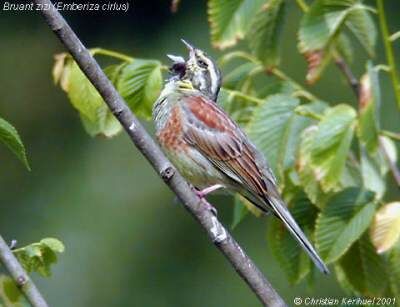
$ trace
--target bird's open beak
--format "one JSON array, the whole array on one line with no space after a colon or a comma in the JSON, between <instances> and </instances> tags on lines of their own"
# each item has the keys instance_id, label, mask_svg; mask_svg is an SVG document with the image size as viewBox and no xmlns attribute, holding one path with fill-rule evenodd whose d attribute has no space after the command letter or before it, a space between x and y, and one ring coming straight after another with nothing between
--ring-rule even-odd
<instances>
[{"instance_id":1,"label":"bird's open beak","mask_svg":"<svg viewBox=\"0 0 400 307\"><path fill-rule=\"evenodd\" d=\"M182 41L189 51L189 56L190 58L194 58L195 56L195 48L193 46L183 39L180 40Z\"/></svg>"},{"instance_id":2,"label":"bird's open beak","mask_svg":"<svg viewBox=\"0 0 400 307\"><path fill-rule=\"evenodd\" d=\"M167 57L174 63L185 63L185 61L183 57L169 54L167 54Z\"/></svg>"}]
</instances>

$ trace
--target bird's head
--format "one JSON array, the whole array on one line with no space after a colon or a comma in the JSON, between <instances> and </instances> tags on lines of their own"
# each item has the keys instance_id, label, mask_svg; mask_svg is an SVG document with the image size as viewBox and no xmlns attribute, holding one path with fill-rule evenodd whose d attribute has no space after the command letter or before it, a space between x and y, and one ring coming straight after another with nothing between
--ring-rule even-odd
<instances>
[{"instance_id":1,"label":"bird's head","mask_svg":"<svg viewBox=\"0 0 400 307\"><path fill-rule=\"evenodd\" d=\"M170 69L175 76L179 76L180 81L181 80L191 81L193 87L201 92L211 100L216 101L222 83L221 73L215 62L203 51L194 47L190 44L183 40L181 41L185 44L189 51L189 57L186 62L182 57L169 55L168 57L174 62Z\"/></svg>"}]
</instances>

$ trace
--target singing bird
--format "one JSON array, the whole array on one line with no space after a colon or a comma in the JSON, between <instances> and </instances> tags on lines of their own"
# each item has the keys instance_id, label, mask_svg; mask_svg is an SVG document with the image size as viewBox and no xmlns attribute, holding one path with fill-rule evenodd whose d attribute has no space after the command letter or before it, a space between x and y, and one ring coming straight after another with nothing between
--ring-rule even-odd
<instances>
[{"instance_id":1,"label":"singing bird","mask_svg":"<svg viewBox=\"0 0 400 307\"><path fill-rule=\"evenodd\" d=\"M236 123L216 103L219 90L221 86L221 74L215 62L202 51L185 42L189 50L189 58L185 61L182 57L168 56L175 62L172 66L173 76L166 82L165 86L153 107L153 118L156 130L156 136L165 153L177 169L198 191L198 195L202 197L215 190L221 188L240 194L265 213L272 213L283 222L289 231L311 258L321 272L328 274L328 269L291 215L278 191L275 177L265 158Z\"/></svg>"}]
</instances>

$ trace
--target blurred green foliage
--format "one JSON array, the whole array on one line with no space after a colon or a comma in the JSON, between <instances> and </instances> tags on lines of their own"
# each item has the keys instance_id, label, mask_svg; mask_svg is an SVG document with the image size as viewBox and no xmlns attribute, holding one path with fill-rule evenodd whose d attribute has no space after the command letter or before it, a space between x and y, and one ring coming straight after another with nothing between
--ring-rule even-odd
<instances>
[{"instance_id":1,"label":"blurred green foliage","mask_svg":"<svg viewBox=\"0 0 400 307\"><path fill-rule=\"evenodd\" d=\"M355 1L317 0L305 14L293 2L236 0L228 2L210 0L208 9L212 44L220 49L232 46L249 34L250 54L244 44L239 43L237 52L221 57L225 77L220 102L245 128L269 159L279 179L292 212L309 235L315 232L317 247L328 262L334 262L337 279L346 291L340 291L334 277L319 276L278 222L270 219L266 249L264 219L246 218L235 230L235 235L288 302L299 296L335 297L352 294L377 295L396 295L397 283L398 251L396 246L383 257L377 255L366 233L378 206L398 197L389 176L381 183L388 170L377 150L378 129L398 130L398 114L387 75L380 74L380 87L376 81L376 69L371 63L366 67L367 54L360 51L361 45L372 55L376 36L374 14L362 4ZM41 20L33 16L10 13L0 20L0 29L9 47L1 50L2 70L0 77L4 82L4 101L17 101L13 104L0 104L0 113L18 127L26 143L33 170L32 174L24 174L6 154L2 171L7 177L0 177L1 199L4 204L0 232L8 237L28 242L48 235L60 237L68 248L52 276L54 283L39 279L38 283L52 305L66 306L151 304L157 306L182 305L203 306L205 292L210 306L230 306L257 305L256 300L180 208L170 205L174 201L157 177L124 137L103 142L87 138L82 134L78 117L63 103L53 103L66 100L50 83L51 55L63 51ZM207 50L208 31L205 7L196 1L183 1L176 16L169 13L169 3L162 1L136 1L127 16L96 16L89 20L75 13L64 13L86 46L107 48L94 48L107 73L133 109L144 118L149 114L151 103L161 87L161 62L136 58L163 59L164 54L183 49L178 38L183 37ZM73 62L60 55L54 74L78 111L85 128L92 135L114 136L120 128ZM362 85L368 95L359 109L349 87L332 64L339 55L348 60L353 57L352 67L358 76L364 74ZM112 60L99 56L116 49L131 56ZM387 283L371 284L369 277L375 277L381 267L390 275L381 275ZM233 207L221 205L218 210L227 223ZM300 25L300 51L308 60L308 70L294 43ZM395 4L387 3L388 20L396 20ZM236 225L244 214L240 202L235 200ZM306 278L309 288L299 285L288 288L283 274L294 284ZM325 28L320 25L327 11L335 22ZM373 63L385 62L379 43ZM362 185L363 176L365 188L375 191L374 195L353 187ZM306 78L309 84L321 79L311 90L301 83ZM13 29L1 27L2 22L17 24ZM214 202L231 203L230 199L217 197ZM278 267L269 254L271 247L278 262ZM386 148L393 153L394 148L391 142ZM356 172L351 164L354 158L357 162ZM97 27L98 21L111 27ZM267 68L272 76L261 74ZM359 264L371 261L366 268ZM349 47L349 40L358 42ZM356 136L360 144L353 144Z\"/></svg>"}]
</instances>

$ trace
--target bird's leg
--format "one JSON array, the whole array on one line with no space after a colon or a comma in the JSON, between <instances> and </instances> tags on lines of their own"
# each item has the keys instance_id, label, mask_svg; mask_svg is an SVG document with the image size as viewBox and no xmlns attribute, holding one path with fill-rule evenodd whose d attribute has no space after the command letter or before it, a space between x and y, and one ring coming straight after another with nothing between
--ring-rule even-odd
<instances>
[{"instance_id":1,"label":"bird's leg","mask_svg":"<svg viewBox=\"0 0 400 307\"><path fill-rule=\"evenodd\" d=\"M211 186L210 186L199 191L200 190L196 190L196 194L201 198L203 198L207 195L219 189L224 187L224 186L220 184L216 184Z\"/></svg>"},{"instance_id":2,"label":"bird's leg","mask_svg":"<svg viewBox=\"0 0 400 307\"><path fill-rule=\"evenodd\" d=\"M223 187L222 185L218 184L211 186L206 188L202 190L197 190L197 189L193 187L193 189L196 195L200 198L202 203L205 205L206 209L210 211L211 211L216 217L218 212L217 211L205 198L206 195L214 191Z\"/></svg>"}]
</instances>

